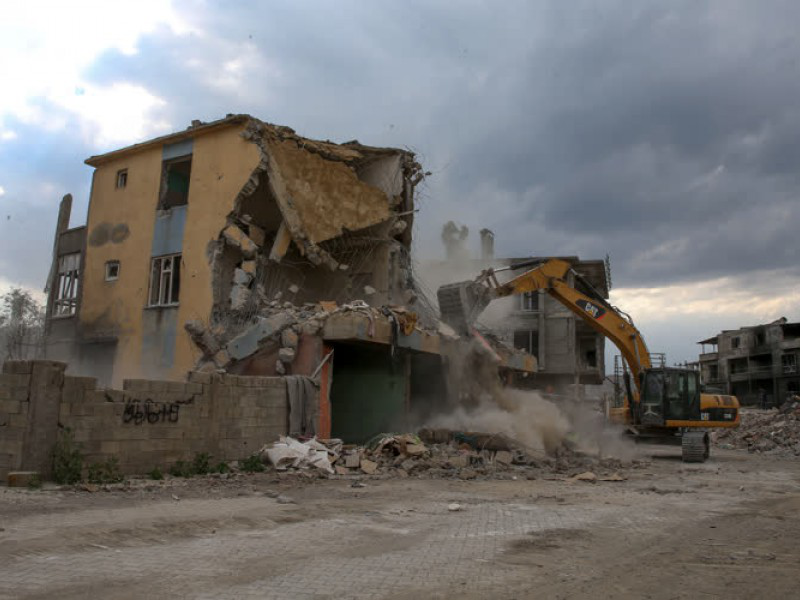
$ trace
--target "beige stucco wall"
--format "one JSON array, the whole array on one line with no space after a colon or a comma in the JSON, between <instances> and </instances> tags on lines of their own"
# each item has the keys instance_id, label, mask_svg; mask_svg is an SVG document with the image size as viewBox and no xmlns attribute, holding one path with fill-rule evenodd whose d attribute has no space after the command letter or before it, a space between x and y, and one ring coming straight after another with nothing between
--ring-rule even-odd
<instances>
[{"instance_id":1,"label":"beige stucco wall","mask_svg":"<svg viewBox=\"0 0 800 600\"><path fill-rule=\"evenodd\" d=\"M212 303L211 270L207 254L208 243L217 238L233 205L234 199L259 162L258 149L238 136L243 125L233 124L229 127L199 134L194 140L187 215L183 238L181 286L173 364L167 373L142 372L142 315L146 308L150 274L152 244L161 174L162 145L143 149L99 166L96 170L87 223L88 240L84 267L82 299L79 315L80 335L83 340L117 336L112 384L119 386L124 378L161 377L181 379L194 363L197 355L182 325L189 319L208 320ZM105 263L110 260L120 260L120 277L114 282L105 282ZM114 231L114 226L126 226L129 234L123 239L104 239L103 230ZM126 188L116 190L116 176L120 169L129 170Z\"/></svg>"}]
</instances>

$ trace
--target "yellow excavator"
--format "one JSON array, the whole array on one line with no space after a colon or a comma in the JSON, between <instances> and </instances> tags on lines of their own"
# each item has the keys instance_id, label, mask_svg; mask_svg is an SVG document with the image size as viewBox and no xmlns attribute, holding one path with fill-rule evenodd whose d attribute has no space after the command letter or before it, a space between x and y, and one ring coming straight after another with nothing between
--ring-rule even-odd
<instances>
[{"instance_id":1,"label":"yellow excavator","mask_svg":"<svg viewBox=\"0 0 800 600\"><path fill-rule=\"evenodd\" d=\"M701 392L698 372L690 369L654 367L644 340L629 316L612 305L584 278L573 269L570 263L560 259L528 261L502 268L485 270L474 280L441 286L437 293L442 320L462 335L469 335L478 317L492 300L513 295L544 290L597 331L612 341L620 351L628 367L623 378L625 392L622 407L609 409L609 420L626 425L629 432L642 439L663 443L673 443L682 445L682 457L685 462L704 462L710 455L709 429L737 427L740 423L739 402L734 396ZM498 281L496 274L506 270L515 271L524 268L530 269L503 284Z\"/></svg>"}]
</instances>

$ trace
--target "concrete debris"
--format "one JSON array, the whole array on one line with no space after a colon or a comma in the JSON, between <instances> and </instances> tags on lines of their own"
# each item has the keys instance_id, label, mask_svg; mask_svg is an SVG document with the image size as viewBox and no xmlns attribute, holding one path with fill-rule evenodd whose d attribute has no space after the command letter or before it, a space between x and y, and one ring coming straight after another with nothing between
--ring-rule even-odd
<instances>
[{"instance_id":1,"label":"concrete debris","mask_svg":"<svg viewBox=\"0 0 800 600\"><path fill-rule=\"evenodd\" d=\"M287 348L296 349L298 345L299 338L296 332L290 328L284 329L281 334L281 343L282 347Z\"/></svg>"},{"instance_id":2,"label":"concrete debris","mask_svg":"<svg viewBox=\"0 0 800 600\"><path fill-rule=\"evenodd\" d=\"M376 289L374 287L367 285L368 286L364 286L363 291L366 296L371 296L375 294L376 293Z\"/></svg>"},{"instance_id":3,"label":"concrete debris","mask_svg":"<svg viewBox=\"0 0 800 600\"><path fill-rule=\"evenodd\" d=\"M233 283L236 285L242 285L246 286L250 284L252 278L250 274L242 269L238 268L234 270ZM253 260L248 262L254 262Z\"/></svg>"},{"instance_id":4,"label":"concrete debris","mask_svg":"<svg viewBox=\"0 0 800 600\"><path fill-rule=\"evenodd\" d=\"M257 262L254 260L247 260L242 262L241 270L251 276L251 278L255 276L257 267Z\"/></svg>"},{"instance_id":5,"label":"concrete debris","mask_svg":"<svg viewBox=\"0 0 800 600\"><path fill-rule=\"evenodd\" d=\"M184 327L194 342L203 352L205 356L212 357L220 351L220 345L213 333L206 328L200 320L190 320L185 323Z\"/></svg>"},{"instance_id":6,"label":"concrete debris","mask_svg":"<svg viewBox=\"0 0 800 600\"><path fill-rule=\"evenodd\" d=\"M418 477L472 479L536 479L538 475L548 473L564 473L576 481L625 481L618 471L625 467L638 467L647 463L640 461L625 462L615 459L600 459L588 456L566 447L559 449L552 457L533 451L506 436L502 436L504 446L511 446L514 450L477 450L464 440L486 440L499 437L492 434L471 432L467 434L445 430L421 430L427 439L431 439L430 431L438 432L437 442L423 442L423 435L406 434L384 434L377 436L361 447L342 446L341 456L335 460L335 473L339 476L356 476L363 474L383 478L414 476ZM319 440L320 444L327 444L326 440ZM595 474L598 470L604 473L599 476Z\"/></svg>"},{"instance_id":7,"label":"concrete debris","mask_svg":"<svg viewBox=\"0 0 800 600\"><path fill-rule=\"evenodd\" d=\"M463 506L460 504L456 503L452 503L448 505L448 511L453 512L458 512L463 510Z\"/></svg>"},{"instance_id":8,"label":"concrete debris","mask_svg":"<svg viewBox=\"0 0 800 600\"><path fill-rule=\"evenodd\" d=\"M285 364L289 364L293 362L296 356L296 351L291 348L280 348L278 355L278 360Z\"/></svg>"},{"instance_id":9,"label":"concrete debris","mask_svg":"<svg viewBox=\"0 0 800 600\"><path fill-rule=\"evenodd\" d=\"M245 234L243 230L234 224L230 224L223 230L222 235L226 243L240 249L243 255L247 258L253 258L258 250L256 243Z\"/></svg>"},{"instance_id":10,"label":"concrete debris","mask_svg":"<svg viewBox=\"0 0 800 600\"><path fill-rule=\"evenodd\" d=\"M252 291L244 285L238 284L231 287L230 298L230 305L232 310L240 310L246 306L250 299Z\"/></svg>"},{"instance_id":11,"label":"concrete debris","mask_svg":"<svg viewBox=\"0 0 800 600\"><path fill-rule=\"evenodd\" d=\"M712 435L717 447L733 449L746 449L750 452L788 456L800 456L800 397L796 396L777 409L771 409L766 411L750 409L741 409L741 422L740 427L715 431Z\"/></svg>"},{"instance_id":12,"label":"concrete debris","mask_svg":"<svg viewBox=\"0 0 800 600\"><path fill-rule=\"evenodd\" d=\"M278 470L315 468L330 474L334 474L333 464L338 457L341 446L341 440L328 440L326 445L313 438L305 442L301 442L291 437L281 436L278 442L264 446L259 453L263 461L271 464Z\"/></svg>"},{"instance_id":13,"label":"concrete debris","mask_svg":"<svg viewBox=\"0 0 800 600\"><path fill-rule=\"evenodd\" d=\"M379 465L375 462L368 459L362 459L360 462L360 469L365 473L369 475L373 474L377 470Z\"/></svg>"}]
</instances>

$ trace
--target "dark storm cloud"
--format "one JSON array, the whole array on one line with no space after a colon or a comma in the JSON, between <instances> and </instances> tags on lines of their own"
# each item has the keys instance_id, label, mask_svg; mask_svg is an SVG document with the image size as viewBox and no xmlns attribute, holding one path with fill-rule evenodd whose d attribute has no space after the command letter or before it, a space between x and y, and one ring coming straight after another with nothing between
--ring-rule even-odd
<instances>
[{"instance_id":1,"label":"dark storm cloud","mask_svg":"<svg viewBox=\"0 0 800 600\"><path fill-rule=\"evenodd\" d=\"M229 2L222 8L202 2L180 2L175 7L200 33L177 35L164 27L140 38L136 55L107 52L85 74L94 84L132 83L167 101L154 115L180 130L194 118L213 119L230 112L249 112L266 120L292 126L306 136L412 147L434 174L425 187L415 240L421 255L440 256L439 230L444 221L455 218L476 230L486 226L496 231L499 251L504 254L578 254L591 259L611 254L616 285L645 286L791 266L797 259L797 196L800 159L800 42L795 33L800 7L796 2L651 2L267 3L260 8ZM80 159L108 148L82 148L79 158L66 136L44 140L60 148L56 156L36 163L60 161L57 181L74 186L75 170L89 186ZM32 137L21 152L42 144ZM29 168L24 181L36 179Z\"/></svg>"}]
</instances>

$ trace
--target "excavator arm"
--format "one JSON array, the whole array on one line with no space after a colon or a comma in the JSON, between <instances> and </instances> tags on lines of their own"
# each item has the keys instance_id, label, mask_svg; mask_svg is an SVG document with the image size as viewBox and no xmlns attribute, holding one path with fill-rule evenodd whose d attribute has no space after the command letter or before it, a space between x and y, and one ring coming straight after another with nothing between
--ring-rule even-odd
<instances>
[{"instance_id":1,"label":"excavator arm","mask_svg":"<svg viewBox=\"0 0 800 600\"><path fill-rule=\"evenodd\" d=\"M517 264L507 268L513 270L536 264L533 268L503 284L499 283L496 277L497 270L490 269L484 272L474 281L452 284L439 288L438 295L442 320L463 334L468 333L478 316L493 299L542 290L547 292L590 326L613 342L626 360L639 393L640 372L651 367L649 351L641 335L629 317L611 305L589 284L573 271L569 263L559 259L550 259L542 262ZM570 274L581 283L585 293L569 283Z\"/></svg>"}]
</instances>

